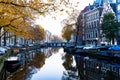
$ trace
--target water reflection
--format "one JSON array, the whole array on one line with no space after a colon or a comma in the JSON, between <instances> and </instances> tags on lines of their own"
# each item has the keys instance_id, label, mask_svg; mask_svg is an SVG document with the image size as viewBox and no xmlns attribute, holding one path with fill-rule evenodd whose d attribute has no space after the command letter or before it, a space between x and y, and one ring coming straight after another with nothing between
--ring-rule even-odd
<instances>
[{"instance_id":1,"label":"water reflection","mask_svg":"<svg viewBox=\"0 0 120 80\"><path fill-rule=\"evenodd\" d=\"M77 64L78 72L80 79L81 80L120 80L120 64L114 63L108 61L102 60L93 59L88 57L75 56L76 64Z\"/></svg>"},{"instance_id":2,"label":"water reflection","mask_svg":"<svg viewBox=\"0 0 120 80\"><path fill-rule=\"evenodd\" d=\"M44 53L35 53L37 54L33 53L29 53L33 55L29 55L29 57L32 56L32 60L29 61L29 60L26 61L24 66L22 67L24 68L20 68L22 69L16 72L6 80L27 80L25 79L29 80L32 76L34 74L38 71L36 70L40 68L45 64L45 61L46 57Z\"/></svg>"},{"instance_id":3,"label":"water reflection","mask_svg":"<svg viewBox=\"0 0 120 80\"><path fill-rule=\"evenodd\" d=\"M44 53L41 53L37 52L34 56L32 62L30 63L33 63L34 67L39 69L39 68L43 67L43 66L45 63L46 57Z\"/></svg>"},{"instance_id":4,"label":"water reflection","mask_svg":"<svg viewBox=\"0 0 120 80\"><path fill-rule=\"evenodd\" d=\"M61 80L61 77L63 73L64 67L62 65L61 54L63 54L62 50L60 49L58 53L56 54L53 53L52 56L51 56L48 58L46 58L45 64L36 74L35 73L31 79L32 80Z\"/></svg>"},{"instance_id":5,"label":"water reflection","mask_svg":"<svg viewBox=\"0 0 120 80\"><path fill-rule=\"evenodd\" d=\"M47 58L51 56L53 54L54 54L58 53L60 48L54 48L48 47L50 48L42 48L40 51L44 53L45 53L45 54Z\"/></svg>"},{"instance_id":6,"label":"water reflection","mask_svg":"<svg viewBox=\"0 0 120 80\"><path fill-rule=\"evenodd\" d=\"M63 54L64 54L62 49L44 48L46 49L41 49L41 51L35 53L35 52L27 54L27 57L31 57L26 61L25 60L25 64L22 69L18 71L13 74L6 79L9 80L61 80L63 73L63 71L65 71L64 67L62 65L63 62L61 58ZM30 59L31 58L33 59Z\"/></svg>"},{"instance_id":7,"label":"water reflection","mask_svg":"<svg viewBox=\"0 0 120 80\"><path fill-rule=\"evenodd\" d=\"M66 53L63 52L63 49L55 48L46 48L42 49L38 52L32 52L28 54L27 52L27 56L28 60L25 61L25 64L22 69L16 72L7 79L8 80L120 80L120 64L115 63L103 60L92 59L92 58L87 57L83 57L74 55L70 55Z\"/></svg>"},{"instance_id":8,"label":"water reflection","mask_svg":"<svg viewBox=\"0 0 120 80\"><path fill-rule=\"evenodd\" d=\"M66 70L66 71L63 72L62 80L78 80L78 78L76 66L74 63L74 60L72 55L65 54L63 60L64 60L63 65Z\"/></svg>"}]
</instances>

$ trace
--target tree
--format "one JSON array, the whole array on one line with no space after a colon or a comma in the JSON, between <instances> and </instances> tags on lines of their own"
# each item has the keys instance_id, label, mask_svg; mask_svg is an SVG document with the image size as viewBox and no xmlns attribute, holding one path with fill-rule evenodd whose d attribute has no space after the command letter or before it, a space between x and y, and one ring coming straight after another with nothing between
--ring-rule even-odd
<instances>
[{"instance_id":1,"label":"tree","mask_svg":"<svg viewBox=\"0 0 120 80\"><path fill-rule=\"evenodd\" d=\"M74 26L72 25L76 23L74 22L73 22L76 18L75 19L76 15L75 13L79 13L78 12L74 7L74 6L77 7L77 6L72 4L72 1L74 0L68 1L70 0L44 0L46 1L42 0L0 0L0 31L3 27L5 31L2 33L1 33L0 37L1 37L7 32L11 32L15 34L15 35L19 35L24 37L28 39L29 38L34 38L30 36L31 32L35 32L32 30L31 30L34 25L36 25L35 22L36 19L40 17L38 16L45 16L49 14L50 15L53 17L57 17L59 13L60 16L61 15L65 13L66 13L71 17L67 20L69 20L69 24L64 26L70 26L68 25ZM71 23L72 22L74 23Z\"/></svg>"},{"instance_id":2,"label":"tree","mask_svg":"<svg viewBox=\"0 0 120 80\"><path fill-rule=\"evenodd\" d=\"M0 37L1 37L7 32L11 32L15 34L16 35L21 35L25 37L26 38L30 37L30 35L28 35L30 32L32 28L35 24L35 20L40 16L44 16L49 14L53 12L61 11L61 9L64 10L64 8L60 6L63 5L64 7L68 5L70 3L66 0L62 0L58 1L54 0L44 0L46 1L42 0L0 0L0 31L3 28L5 28L3 33L1 33ZM42 38L41 35L40 37Z\"/></svg>"},{"instance_id":3,"label":"tree","mask_svg":"<svg viewBox=\"0 0 120 80\"><path fill-rule=\"evenodd\" d=\"M71 36L73 32L73 27L70 25L68 25L64 27L62 31L62 37L68 41L68 43L71 39Z\"/></svg>"},{"instance_id":4,"label":"tree","mask_svg":"<svg viewBox=\"0 0 120 80\"><path fill-rule=\"evenodd\" d=\"M19 24L19 19L23 20L21 21L23 22L21 23L26 22L32 25L33 25L35 21L35 19L42 15L43 16L47 15L49 13L61 11L61 9L64 10L63 5L64 7L66 6L70 3L69 2L68 0L62 0L58 1L54 0L44 0L46 1L42 0L0 0L0 28L5 27L12 27L16 28ZM14 23L15 22L17 23Z\"/></svg>"},{"instance_id":5,"label":"tree","mask_svg":"<svg viewBox=\"0 0 120 80\"><path fill-rule=\"evenodd\" d=\"M14 28L13 31L19 28L20 25L25 23L32 24L34 24L31 22L35 22L34 21L38 16L39 15L43 15L47 12L48 12L49 9L48 8L53 5L51 3L47 3L37 0L0 0L0 23L1 21L0 26L0 28L5 27ZM10 30L12 30L11 28Z\"/></svg>"},{"instance_id":6,"label":"tree","mask_svg":"<svg viewBox=\"0 0 120 80\"><path fill-rule=\"evenodd\" d=\"M104 14L103 20L101 26L101 28L102 32L107 39L109 39L110 42L111 40L113 45L114 44L114 40L117 36L118 30L118 23L115 19L115 17L113 13L106 13L108 14Z\"/></svg>"},{"instance_id":7,"label":"tree","mask_svg":"<svg viewBox=\"0 0 120 80\"><path fill-rule=\"evenodd\" d=\"M8 32L14 33L15 37L16 35L20 35L24 36L29 34L28 33L29 28L33 26L36 18L40 15L44 15L50 11L54 9L55 6L50 2L48 1L49 2L45 2L38 0L0 0L0 30L2 29L5 31L1 33L0 38L4 35L4 37L5 39L5 33ZM4 44L6 40L4 39ZM48 8L51 7L51 9Z\"/></svg>"},{"instance_id":8,"label":"tree","mask_svg":"<svg viewBox=\"0 0 120 80\"><path fill-rule=\"evenodd\" d=\"M30 38L32 41L39 42L42 40L44 40L46 35L45 31L43 27L39 25L34 25L34 27L29 27L26 32L27 33L22 35L25 39L29 40Z\"/></svg>"},{"instance_id":9,"label":"tree","mask_svg":"<svg viewBox=\"0 0 120 80\"><path fill-rule=\"evenodd\" d=\"M52 35L51 40L51 41L56 42L61 42L62 40L62 38L56 35Z\"/></svg>"},{"instance_id":10,"label":"tree","mask_svg":"<svg viewBox=\"0 0 120 80\"><path fill-rule=\"evenodd\" d=\"M82 40L83 28L83 24L82 17L82 13L80 13L77 19L76 24L76 42L75 40L76 44L75 45L79 44L77 43L80 42L81 42L82 45Z\"/></svg>"},{"instance_id":11,"label":"tree","mask_svg":"<svg viewBox=\"0 0 120 80\"><path fill-rule=\"evenodd\" d=\"M70 41L72 35L75 36L76 35L76 31L78 31L74 28L76 27L77 17L79 13L79 10L78 12L77 7L78 3L76 4L71 3L68 8L70 9L67 11L66 12L68 17L61 22L63 24L62 27L63 25L62 33L62 37L68 41ZM72 2L72 1L71 0L71 2Z\"/></svg>"},{"instance_id":12,"label":"tree","mask_svg":"<svg viewBox=\"0 0 120 80\"><path fill-rule=\"evenodd\" d=\"M40 41L45 39L46 32L45 31L43 27L39 25L36 25L34 29L34 31L33 35L34 39Z\"/></svg>"}]
</instances>

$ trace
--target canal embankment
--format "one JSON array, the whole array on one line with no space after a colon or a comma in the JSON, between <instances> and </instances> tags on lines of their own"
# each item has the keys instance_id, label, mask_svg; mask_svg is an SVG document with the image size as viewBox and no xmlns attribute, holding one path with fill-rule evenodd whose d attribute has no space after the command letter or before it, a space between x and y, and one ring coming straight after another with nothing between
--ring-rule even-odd
<instances>
[{"instance_id":1,"label":"canal embankment","mask_svg":"<svg viewBox=\"0 0 120 80\"><path fill-rule=\"evenodd\" d=\"M8 58L11 53L11 50L9 50L6 52L7 53L1 56L0 57L0 79L3 80L5 73L4 64L5 58L6 60L7 56Z\"/></svg>"},{"instance_id":2,"label":"canal embankment","mask_svg":"<svg viewBox=\"0 0 120 80\"><path fill-rule=\"evenodd\" d=\"M111 61L116 63L120 63L120 51L106 50L105 48L105 50L91 49L81 49L69 48L65 48L64 51L69 54L77 55L86 57L86 56L97 59L106 60Z\"/></svg>"}]
</instances>

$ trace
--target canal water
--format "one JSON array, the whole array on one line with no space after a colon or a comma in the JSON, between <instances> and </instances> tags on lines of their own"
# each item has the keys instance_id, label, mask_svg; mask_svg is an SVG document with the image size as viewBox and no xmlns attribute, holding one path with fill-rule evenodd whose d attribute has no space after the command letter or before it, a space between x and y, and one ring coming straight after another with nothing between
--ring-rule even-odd
<instances>
[{"instance_id":1,"label":"canal water","mask_svg":"<svg viewBox=\"0 0 120 80\"><path fill-rule=\"evenodd\" d=\"M42 65L44 66L39 69L36 70L38 71L34 74L32 76L30 80L61 80L62 75L64 70L65 70L63 66L62 65L63 61L61 59L63 53L60 49L58 52L59 53L55 53L53 52L51 56L47 58L46 59L44 63L46 64Z\"/></svg>"},{"instance_id":2,"label":"canal water","mask_svg":"<svg viewBox=\"0 0 120 80\"><path fill-rule=\"evenodd\" d=\"M75 65L75 60L74 62L73 56L69 55L66 55L66 53L64 53L62 48L58 49L59 48L47 48L43 49L39 50L41 51L34 52L34 51L30 53L28 57L30 57L28 58L30 59L25 62L23 67L19 70L9 75L6 80L79 80L78 77Z\"/></svg>"},{"instance_id":3,"label":"canal water","mask_svg":"<svg viewBox=\"0 0 120 80\"><path fill-rule=\"evenodd\" d=\"M22 62L24 65L17 71L13 73L8 75L6 79L7 80L120 80L120 63L116 63L112 61L108 60L100 60L93 58L91 58L87 56L86 57L78 55L74 55L69 53L65 53L63 49L61 48L45 48L38 51L31 51L28 53L26 53L21 57L23 61ZM27 58L25 61L24 58Z\"/></svg>"}]
</instances>

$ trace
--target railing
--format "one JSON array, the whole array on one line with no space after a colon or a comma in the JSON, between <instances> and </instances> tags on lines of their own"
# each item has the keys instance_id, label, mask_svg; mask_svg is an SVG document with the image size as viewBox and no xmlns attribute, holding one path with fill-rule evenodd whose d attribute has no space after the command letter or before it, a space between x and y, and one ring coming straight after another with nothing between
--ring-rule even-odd
<instances>
[{"instance_id":1,"label":"railing","mask_svg":"<svg viewBox=\"0 0 120 80\"><path fill-rule=\"evenodd\" d=\"M67 42L49 42L44 44L48 47L62 47L66 45L66 44L70 44Z\"/></svg>"}]
</instances>

